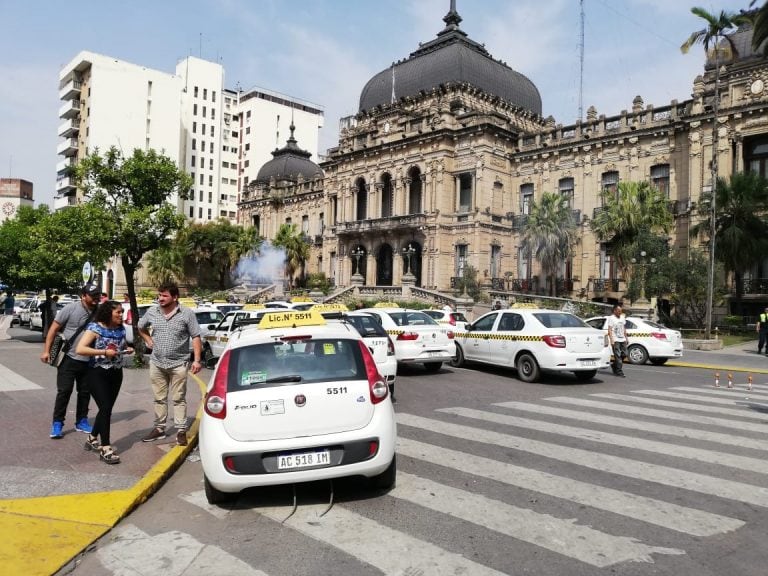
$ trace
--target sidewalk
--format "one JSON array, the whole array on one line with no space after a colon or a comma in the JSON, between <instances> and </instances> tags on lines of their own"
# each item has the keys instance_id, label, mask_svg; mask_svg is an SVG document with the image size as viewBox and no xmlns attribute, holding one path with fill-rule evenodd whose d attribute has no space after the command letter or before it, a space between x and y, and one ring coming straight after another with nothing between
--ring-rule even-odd
<instances>
[{"instance_id":1,"label":"sidewalk","mask_svg":"<svg viewBox=\"0 0 768 576\"><path fill-rule=\"evenodd\" d=\"M724 348L720 350L705 351L691 350L685 350L682 358L668 361L667 366L675 366L706 369L723 372L744 372L758 374L768 374L768 357L757 354L757 338L753 341L745 342Z\"/></svg>"},{"instance_id":2,"label":"sidewalk","mask_svg":"<svg viewBox=\"0 0 768 576\"><path fill-rule=\"evenodd\" d=\"M0 547L1 573L47 576L55 573L113 527L122 518L152 495L170 473L181 464L196 444L200 402L204 389L191 377L188 387L189 446L176 446L175 431L169 428L169 437L158 442L144 443L140 440L153 425L152 396L146 369L125 369L123 384L113 414L112 441L121 457L121 464L110 466L100 461L97 455L82 448L87 435L74 431L75 392L70 402L62 439L50 440L51 413L56 392L55 369L39 361L43 340L39 333L13 327L9 332L13 339L0 342L0 420L5 424L0 441ZM92 424L97 410L92 400L89 418ZM200 377L206 381L211 371L204 370Z\"/></svg>"}]
</instances>

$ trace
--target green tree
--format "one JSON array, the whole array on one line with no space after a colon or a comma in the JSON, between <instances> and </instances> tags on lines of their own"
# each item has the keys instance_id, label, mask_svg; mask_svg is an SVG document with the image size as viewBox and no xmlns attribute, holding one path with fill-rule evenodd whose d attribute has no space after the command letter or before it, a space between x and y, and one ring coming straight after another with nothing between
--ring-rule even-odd
<instances>
[{"instance_id":1,"label":"green tree","mask_svg":"<svg viewBox=\"0 0 768 576\"><path fill-rule=\"evenodd\" d=\"M722 178L718 179L715 202L718 208L714 222L715 238L715 258L723 264L724 271L733 273L736 301L736 314L742 315L743 276L755 263L765 256L768 246L768 224L764 215L768 209L768 181L756 173L742 172L733 174L728 180ZM693 233L699 234L712 230L712 213L710 209L712 201L712 191L702 195L699 211L702 221L691 229Z\"/></svg>"},{"instance_id":2,"label":"green tree","mask_svg":"<svg viewBox=\"0 0 768 576\"><path fill-rule=\"evenodd\" d=\"M602 194L603 207L589 224L600 242L610 243L622 274L626 276L629 269L631 247L642 233L668 233L672 226L673 218L668 206L668 201L662 193L648 182L621 181L615 194L605 189Z\"/></svg>"},{"instance_id":3,"label":"green tree","mask_svg":"<svg viewBox=\"0 0 768 576\"><path fill-rule=\"evenodd\" d=\"M147 151L135 149L130 157L125 158L117 148L112 147L102 155L97 151L85 157L75 169L75 177L79 187L83 190L89 204L101 210L111 223L109 230L110 236L105 236L103 240L119 258L125 274L135 332L138 319L135 288L135 275L146 253L168 245L175 233L183 227L184 219L170 200L186 199L193 183L191 177L178 168L171 159L151 149Z\"/></svg>"},{"instance_id":4,"label":"green tree","mask_svg":"<svg viewBox=\"0 0 768 576\"><path fill-rule=\"evenodd\" d=\"M299 232L296 224L286 224L281 225L275 237L272 241L273 246L285 249L285 271L289 284L289 289L293 289L296 272L302 270L302 277L306 261L309 256L310 247L303 234Z\"/></svg>"},{"instance_id":5,"label":"green tree","mask_svg":"<svg viewBox=\"0 0 768 576\"><path fill-rule=\"evenodd\" d=\"M712 13L701 7L692 7L691 12L705 21L705 28L693 32L680 47L683 54L687 54L691 47L700 43L708 55L711 48L715 49L715 58L717 62L722 55L727 59L738 54L733 40L729 34L739 25L750 20L746 15L722 11L718 14ZM722 47L722 41L726 42L728 46Z\"/></svg>"},{"instance_id":6,"label":"green tree","mask_svg":"<svg viewBox=\"0 0 768 576\"><path fill-rule=\"evenodd\" d=\"M557 286L556 279L559 267L572 258L572 249L576 236L576 226L572 211L559 193L553 192L543 194L538 203L534 201L531 205L529 215L521 237L521 246L539 261L543 274L550 279L550 294L555 297Z\"/></svg>"},{"instance_id":7,"label":"green tree","mask_svg":"<svg viewBox=\"0 0 768 576\"><path fill-rule=\"evenodd\" d=\"M173 242L167 246L163 246L149 253L147 257L147 265L148 279L152 284L157 285L171 281L178 283L185 279L185 254L180 244Z\"/></svg>"},{"instance_id":8,"label":"green tree","mask_svg":"<svg viewBox=\"0 0 768 576\"><path fill-rule=\"evenodd\" d=\"M744 14L753 27L752 47L755 51L762 49L764 55L768 55L768 44L765 42L768 37L768 2L764 2L761 7L753 11ZM750 9L757 3L756 0L752 0L749 5Z\"/></svg>"}]
</instances>

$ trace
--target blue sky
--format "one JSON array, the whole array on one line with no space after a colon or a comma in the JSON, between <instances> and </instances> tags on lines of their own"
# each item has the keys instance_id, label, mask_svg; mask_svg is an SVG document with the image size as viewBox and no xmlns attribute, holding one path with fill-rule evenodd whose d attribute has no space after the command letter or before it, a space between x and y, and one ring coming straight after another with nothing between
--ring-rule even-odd
<instances>
[{"instance_id":1,"label":"blue sky","mask_svg":"<svg viewBox=\"0 0 768 576\"><path fill-rule=\"evenodd\" d=\"M0 0L0 177L22 178L34 182L36 203L51 203L55 184L59 69L83 49L172 73L177 61L191 54L224 64L228 88L264 87L320 104L325 108L325 126L320 135L321 151L336 144L339 118L356 112L360 92L367 79L410 53L441 30L450 0L133 0L125 2L98 0ZM702 21L689 13L694 4L711 11L736 11L747 6L750 0L585 0L585 57L583 107L594 105L600 114L612 115L629 108L635 95L658 106L690 97L693 78L703 70L703 50L697 47L685 57L678 48L692 31L702 27ZM570 124L578 117L579 59L579 0L456 0L462 29L499 59L530 78L542 93L544 116L553 115L559 123Z\"/></svg>"}]
</instances>

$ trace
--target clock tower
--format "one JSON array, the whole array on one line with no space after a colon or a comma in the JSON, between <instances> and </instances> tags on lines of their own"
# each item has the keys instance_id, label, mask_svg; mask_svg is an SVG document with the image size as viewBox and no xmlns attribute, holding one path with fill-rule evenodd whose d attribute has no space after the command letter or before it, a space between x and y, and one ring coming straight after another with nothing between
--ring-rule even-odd
<instances>
[{"instance_id":1,"label":"clock tower","mask_svg":"<svg viewBox=\"0 0 768 576\"><path fill-rule=\"evenodd\" d=\"M6 179L0 178L0 223L16 217L20 206L27 206L31 207L34 205L33 196L33 184L29 181L18 179Z\"/></svg>"}]
</instances>

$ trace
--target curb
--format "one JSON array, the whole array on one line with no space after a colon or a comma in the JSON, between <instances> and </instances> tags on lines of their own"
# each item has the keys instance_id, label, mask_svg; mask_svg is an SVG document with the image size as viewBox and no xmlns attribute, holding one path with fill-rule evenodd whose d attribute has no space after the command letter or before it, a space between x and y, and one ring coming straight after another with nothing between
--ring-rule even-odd
<instances>
[{"instance_id":1,"label":"curb","mask_svg":"<svg viewBox=\"0 0 768 576\"><path fill-rule=\"evenodd\" d=\"M133 487L123 490L22 499L0 500L0 533L4 535L0 541L0 565L9 574L24 574L28 576L50 576L75 559L159 489L167 478L181 465L196 445L200 420L207 386L197 375L189 374L200 386L202 398L193 423L189 428L189 441L187 446L175 446L156 463Z\"/></svg>"},{"instance_id":2,"label":"curb","mask_svg":"<svg viewBox=\"0 0 768 576\"><path fill-rule=\"evenodd\" d=\"M736 372L763 374L768 374L768 368L750 368L730 366L711 364L705 364L671 361L665 364L666 366L670 366L714 370Z\"/></svg>"}]
</instances>

